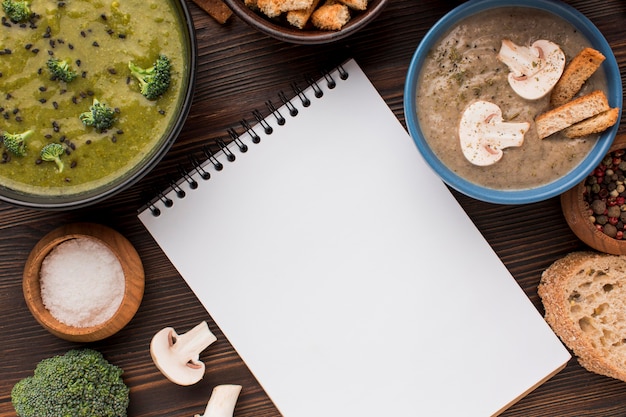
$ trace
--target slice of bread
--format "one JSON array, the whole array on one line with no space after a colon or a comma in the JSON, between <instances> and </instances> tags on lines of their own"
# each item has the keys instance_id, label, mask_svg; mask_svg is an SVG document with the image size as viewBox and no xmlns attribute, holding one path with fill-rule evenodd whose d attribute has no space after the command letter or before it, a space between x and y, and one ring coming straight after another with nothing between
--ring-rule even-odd
<instances>
[{"instance_id":1,"label":"slice of bread","mask_svg":"<svg viewBox=\"0 0 626 417\"><path fill-rule=\"evenodd\" d=\"M568 138L578 138L593 134L602 132L612 126L617 122L619 114L619 108L612 108L595 116L577 123L563 130L564 135Z\"/></svg>"},{"instance_id":2,"label":"slice of bread","mask_svg":"<svg viewBox=\"0 0 626 417\"><path fill-rule=\"evenodd\" d=\"M543 272L538 291L545 309L545 319L557 335L576 355L580 364L589 371L621 380L626 382L626 256L611 255L587 251L572 252L555 262Z\"/></svg>"},{"instance_id":3,"label":"slice of bread","mask_svg":"<svg viewBox=\"0 0 626 417\"><path fill-rule=\"evenodd\" d=\"M346 5L331 0L325 3L312 13L311 20L314 26L323 30L340 30L350 19L350 13L348 8Z\"/></svg>"},{"instance_id":4,"label":"slice of bread","mask_svg":"<svg viewBox=\"0 0 626 417\"><path fill-rule=\"evenodd\" d=\"M598 51L592 48L583 48L570 62L565 69L561 77L553 89L551 93L550 103L551 107L558 107L572 100L576 94L580 91L583 85L587 80L600 66L605 59L604 55Z\"/></svg>"},{"instance_id":5,"label":"slice of bread","mask_svg":"<svg viewBox=\"0 0 626 417\"><path fill-rule=\"evenodd\" d=\"M307 9L311 4L313 0L257 0L257 7L265 14L269 17L278 17L281 13L286 12L293 10L300 10Z\"/></svg>"},{"instance_id":6,"label":"slice of bread","mask_svg":"<svg viewBox=\"0 0 626 417\"><path fill-rule=\"evenodd\" d=\"M574 124L610 109L605 93L597 89L596 91L568 102L566 104L550 110L538 116L535 120L537 133L540 139L545 138Z\"/></svg>"},{"instance_id":7,"label":"slice of bread","mask_svg":"<svg viewBox=\"0 0 626 417\"><path fill-rule=\"evenodd\" d=\"M196 4L206 12L218 22L221 24L225 24L231 16L232 12L230 8L221 0L193 0Z\"/></svg>"},{"instance_id":8,"label":"slice of bread","mask_svg":"<svg viewBox=\"0 0 626 417\"><path fill-rule=\"evenodd\" d=\"M309 8L301 10L295 10L287 12L286 19L291 25L296 27L300 29L304 28L316 7L319 4L320 0L314 0Z\"/></svg>"}]
</instances>

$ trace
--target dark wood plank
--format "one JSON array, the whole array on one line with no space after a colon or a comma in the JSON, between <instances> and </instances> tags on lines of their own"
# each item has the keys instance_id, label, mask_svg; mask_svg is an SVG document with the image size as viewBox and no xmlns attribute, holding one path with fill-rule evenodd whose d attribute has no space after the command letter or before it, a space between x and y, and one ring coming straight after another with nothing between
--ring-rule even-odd
<instances>
[{"instance_id":1,"label":"dark wood plank","mask_svg":"<svg viewBox=\"0 0 626 417\"><path fill-rule=\"evenodd\" d=\"M274 417L280 415L235 351L136 217L136 211L168 173L175 172L179 164L187 165L187 153L197 151L206 144L214 148L216 139L227 139L227 128L240 126L238 121L256 108L262 109L267 98L278 100L277 91L289 89L289 83L305 74L316 74L320 66L350 57L356 58L399 119L404 122L402 102L404 78L410 59L421 38L434 23L461 1L434 1L392 0L380 17L363 31L333 45L307 46L285 44L257 33L235 17L222 26L189 0L198 37L199 70L193 105L188 119L176 143L155 170L130 189L96 206L67 212L48 212L18 208L0 202L0 325L3 335L0 351L0 416L15 416L10 400L11 387L20 379L30 374L39 360L81 345L56 338L39 326L27 309L21 293L21 274L29 251L44 234L56 227L75 221L98 222L116 229L131 241L143 260L146 276L145 296L137 314L127 327L111 338L89 345L126 370L125 379L131 388L130 416L190 416L203 411L213 386L223 383L238 383L244 386L235 414L239 417ZM536 291L541 272L553 261L571 251L585 247L568 228L562 216L558 199L522 206L500 206L472 200L455 192L455 195L538 309L542 309ZM598 416L621 415L626 406L626 384L586 372L573 359L563 371L505 412L504 416ZM167 381L152 364L148 349L151 336L165 325L186 331L202 320L207 320L219 340L200 356L207 363L208 371L203 381L193 387L179 387ZM626 3L618 0L600 1L568 1L588 16L602 31L613 48L623 74L626 63L626 36L623 29ZM450 400L454 401L455 393L450 391Z\"/></svg>"}]
</instances>

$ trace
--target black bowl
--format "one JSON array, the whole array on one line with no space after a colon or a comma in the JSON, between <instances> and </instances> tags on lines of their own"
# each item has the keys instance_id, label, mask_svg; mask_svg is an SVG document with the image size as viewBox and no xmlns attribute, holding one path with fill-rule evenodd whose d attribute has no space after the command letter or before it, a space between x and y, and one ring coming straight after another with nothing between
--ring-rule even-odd
<instances>
[{"instance_id":1,"label":"black bowl","mask_svg":"<svg viewBox=\"0 0 626 417\"><path fill-rule=\"evenodd\" d=\"M176 113L156 144L146 152L145 156L126 171L107 183L94 185L76 192L71 191L58 193L51 195L30 193L16 190L7 186L0 184L0 200L19 206L38 209L65 210L88 206L106 199L130 187L151 171L169 150L177 138L185 122L191 106L196 78L197 66L197 48L195 30L192 18L185 0L172 0L173 7L182 26L184 59L185 65L180 74L181 84L181 90L171 110Z\"/></svg>"}]
</instances>

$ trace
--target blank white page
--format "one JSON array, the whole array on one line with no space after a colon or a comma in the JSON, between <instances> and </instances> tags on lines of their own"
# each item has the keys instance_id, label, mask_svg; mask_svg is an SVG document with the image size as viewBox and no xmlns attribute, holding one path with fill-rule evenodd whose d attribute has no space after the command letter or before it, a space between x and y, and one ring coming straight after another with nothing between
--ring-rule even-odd
<instances>
[{"instance_id":1,"label":"blank white page","mask_svg":"<svg viewBox=\"0 0 626 417\"><path fill-rule=\"evenodd\" d=\"M267 136L259 125L254 130L262 139L255 145L247 133L240 138L250 149L242 154L233 143L234 163L219 155L225 169L218 172L209 164L204 167L212 176L205 181L194 175L200 186L193 191L183 183L187 197L180 199L169 193L174 204L170 209L156 201L160 217L145 209L139 217L285 417L480 416L495 415L564 366L571 357L443 183L424 162L412 140L353 59L342 66L350 77L341 81L337 71L330 73L338 85L330 90L323 78L318 82L325 95L317 100L310 88L304 91L312 103L305 109L296 97L291 101L300 111L294 118L284 106L280 111L287 123L279 127L271 115L266 118L275 131Z\"/></svg>"}]
</instances>

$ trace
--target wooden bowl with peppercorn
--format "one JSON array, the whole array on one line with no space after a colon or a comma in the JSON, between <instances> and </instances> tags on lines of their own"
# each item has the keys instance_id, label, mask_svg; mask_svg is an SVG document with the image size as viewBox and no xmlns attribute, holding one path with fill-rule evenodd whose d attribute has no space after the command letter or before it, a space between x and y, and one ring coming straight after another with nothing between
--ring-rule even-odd
<instances>
[{"instance_id":1,"label":"wooden bowl with peppercorn","mask_svg":"<svg viewBox=\"0 0 626 417\"><path fill-rule=\"evenodd\" d=\"M590 173L586 179L575 187L561 195L562 210L569 226L579 239L589 246L601 252L617 255L626 254L626 135L617 135L606 156L596 168Z\"/></svg>"}]
</instances>

